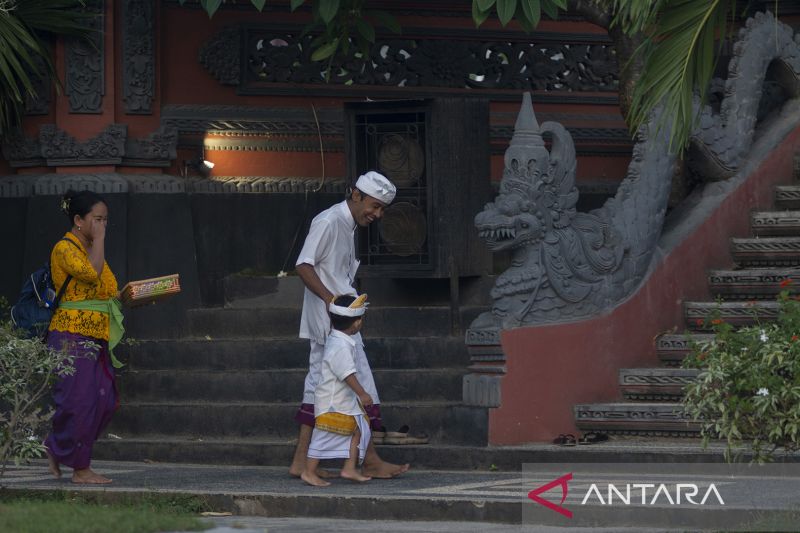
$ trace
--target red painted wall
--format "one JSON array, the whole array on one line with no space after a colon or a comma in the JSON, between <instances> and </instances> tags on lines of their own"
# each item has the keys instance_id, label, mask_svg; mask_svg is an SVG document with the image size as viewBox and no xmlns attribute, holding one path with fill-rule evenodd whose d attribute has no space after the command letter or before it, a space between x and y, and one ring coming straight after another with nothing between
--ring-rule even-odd
<instances>
[{"instance_id":1,"label":"red painted wall","mask_svg":"<svg viewBox=\"0 0 800 533\"><path fill-rule=\"evenodd\" d=\"M549 441L561 433L577 433L572 408L576 404L619 400L618 373L619 368L659 366L653 339L659 334L674 329L683 330L682 300L709 298L706 271L711 268L723 268L731 264L728 238L750 235L748 213L751 209L772 206L773 185L788 181L792 171L793 156L800 146L800 128L796 128L758 167L749 178L727 197L709 217L664 258L637 293L626 302L605 316L577 323L523 328L503 332L501 342L506 358L507 373L502 380L502 407L490 410L490 444L502 445Z\"/></svg>"}]
</instances>

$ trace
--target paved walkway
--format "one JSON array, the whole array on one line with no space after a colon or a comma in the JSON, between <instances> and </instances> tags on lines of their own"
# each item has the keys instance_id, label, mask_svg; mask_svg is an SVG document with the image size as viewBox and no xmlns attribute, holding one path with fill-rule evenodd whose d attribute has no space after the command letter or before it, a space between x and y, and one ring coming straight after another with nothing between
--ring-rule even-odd
<instances>
[{"instance_id":1,"label":"paved walkway","mask_svg":"<svg viewBox=\"0 0 800 533\"><path fill-rule=\"evenodd\" d=\"M607 531L650 529L656 531L683 523L682 529L720 528L750 530L764 517L780 517L772 531L792 531L800 520L800 465L783 465L760 476L744 480L721 477L720 473L702 471L701 465L635 465L611 464L617 470L592 472L590 476L578 472L604 466L584 463L563 466L577 473L568 481L568 494L562 494L561 485L552 483L564 472L559 465L525 465L524 472L479 472L413 471L393 480L374 480L362 485L335 478L329 488L311 487L289 476L284 467L217 466L95 461L92 468L115 481L108 486L81 486L70 483L68 468L60 481L50 477L44 460L30 465L10 468L0 484L10 489L91 491L110 502L118 498L145 497L153 493L193 495L204 499L208 508L238 516L214 519L220 529L237 525L259 531L302 533L306 531L498 531L520 531L522 523L544 532L541 526L559 526L554 531L611 528ZM685 499L674 506L674 487L657 496L655 486L695 481L699 492L694 499L699 501L714 483L724 502L712 495L707 505L688 504ZM641 472L632 478L629 468L653 470L645 476L650 484L644 505L639 505L640 491L634 486L630 504L624 504L625 483L644 483ZM574 513L569 519L545 505L534 504L528 497L529 492L548 483L553 485L539 496ZM620 489L614 506L605 501L610 492L606 487L610 482ZM601 487L596 494L589 491L592 483ZM707 468L724 468L724 465L711 465Z\"/></svg>"}]
</instances>

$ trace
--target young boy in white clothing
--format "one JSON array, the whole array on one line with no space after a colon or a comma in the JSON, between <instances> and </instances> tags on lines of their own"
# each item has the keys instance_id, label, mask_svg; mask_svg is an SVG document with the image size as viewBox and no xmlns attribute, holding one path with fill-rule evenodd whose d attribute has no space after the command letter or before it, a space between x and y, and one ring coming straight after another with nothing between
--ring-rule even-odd
<instances>
[{"instance_id":1,"label":"young boy in white clothing","mask_svg":"<svg viewBox=\"0 0 800 533\"><path fill-rule=\"evenodd\" d=\"M304 469L300 477L308 484L322 487L331 485L317 474L320 459L345 458L340 477L363 483L372 478L363 475L357 466L363 461L371 436L369 421L363 409L373 404L373 399L364 389L356 377L356 341L352 336L360 331L366 309L366 295L355 297L347 295L337 297L329 306L332 329L325 343L320 380L315 389L315 423Z\"/></svg>"}]
</instances>

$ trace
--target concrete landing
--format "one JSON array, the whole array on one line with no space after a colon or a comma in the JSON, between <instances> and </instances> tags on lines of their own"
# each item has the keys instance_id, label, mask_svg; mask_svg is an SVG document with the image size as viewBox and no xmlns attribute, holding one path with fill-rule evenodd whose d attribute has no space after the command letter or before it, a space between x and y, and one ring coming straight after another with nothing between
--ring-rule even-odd
<instances>
[{"instance_id":1,"label":"concrete landing","mask_svg":"<svg viewBox=\"0 0 800 533\"><path fill-rule=\"evenodd\" d=\"M568 517L530 499L529 492L557 479L559 470L553 470L550 465L524 465L523 472L412 471L398 478L358 484L335 478L327 489L311 487L288 476L284 467L249 467L95 461L92 468L115 481L109 486L77 486L70 483L68 468L60 481L48 475L45 460L24 466L11 467L2 482L6 490L59 490L89 492L100 501L127 501L148 497L154 493L192 495L204 499L208 509L246 517L359 520L420 524L424 522L449 522L578 528L670 528L678 526L692 530L713 529L791 531L799 521L800 475L793 475L799 468L795 465L784 465L782 475L744 480L726 480L697 472L689 476L701 486L700 499L714 478L725 502L721 504L713 497L707 505L673 505L662 495L655 504L638 505L638 493L634 493L633 505L611 506L603 502L606 488L601 488L602 498L593 497L581 503L589 485L577 473L562 501L560 485L539 494L557 507L561 503L573 516ZM676 483L672 464L649 477L650 483ZM623 485L629 473L604 472L596 479ZM418 529L394 529L398 531L426 531ZM760 528L768 520L771 527ZM648 502L655 492L650 488Z\"/></svg>"}]
</instances>

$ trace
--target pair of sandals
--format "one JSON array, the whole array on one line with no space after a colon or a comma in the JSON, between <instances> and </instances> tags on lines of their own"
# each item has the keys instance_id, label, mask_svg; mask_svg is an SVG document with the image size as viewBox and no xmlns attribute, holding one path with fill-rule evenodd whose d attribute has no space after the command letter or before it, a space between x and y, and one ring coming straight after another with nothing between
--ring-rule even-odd
<instances>
[{"instance_id":1,"label":"pair of sandals","mask_svg":"<svg viewBox=\"0 0 800 533\"><path fill-rule=\"evenodd\" d=\"M560 434L553 440L553 444L564 446L587 445L594 444L607 441L609 438L607 434L594 432L588 432L579 439L576 439L575 435L571 434Z\"/></svg>"},{"instance_id":2,"label":"pair of sandals","mask_svg":"<svg viewBox=\"0 0 800 533\"><path fill-rule=\"evenodd\" d=\"M372 440L374 444L397 445L413 445L428 444L430 438L426 435L409 435L409 425L403 425L396 431L387 431L385 427L382 427L378 430L372 432Z\"/></svg>"}]
</instances>

